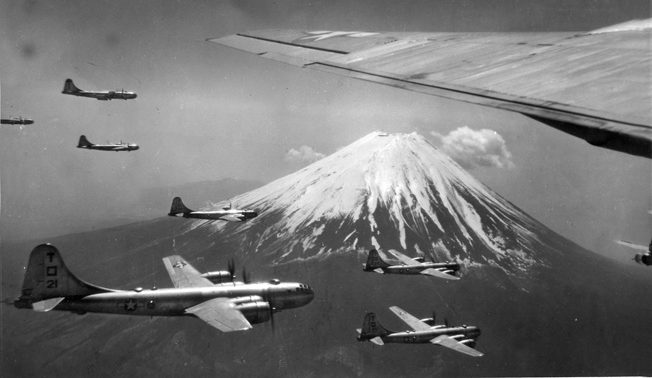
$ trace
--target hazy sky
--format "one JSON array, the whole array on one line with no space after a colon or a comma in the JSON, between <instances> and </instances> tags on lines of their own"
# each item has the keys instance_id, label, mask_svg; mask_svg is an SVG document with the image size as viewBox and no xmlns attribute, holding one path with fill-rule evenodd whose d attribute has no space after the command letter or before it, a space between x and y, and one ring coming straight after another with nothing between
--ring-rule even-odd
<instances>
[{"instance_id":1,"label":"hazy sky","mask_svg":"<svg viewBox=\"0 0 652 378\"><path fill-rule=\"evenodd\" d=\"M4 240L78 231L73 216L87 211L120 214L122 204L139 198L145 188L232 177L268 181L294 171L300 166L287 152L328 154L374 130L446 134L461 127L497 130L512 155L513 169L475 168L471 172L494 190L554 230L588 248L626 260L630 254L610 240L621 237L646 244L651 236L651 161L597 148L519 115L462 104L285 65L205 42L206 38L265 28L289 28L318 30L421 31L570 31L589 30L633 19L650 17L650 1L321 1L110 1L4 1L0 3L0 68L2 116L20 115L35 118L34 126L0 128L1 236ZM98 101L59 94L68 76L82 89L127 89L140 94L136 101ZM125 141L140 143L140 151L129 153L95 153L74 148L81 133L94 142Z\"/></svg>"}]
</instances>

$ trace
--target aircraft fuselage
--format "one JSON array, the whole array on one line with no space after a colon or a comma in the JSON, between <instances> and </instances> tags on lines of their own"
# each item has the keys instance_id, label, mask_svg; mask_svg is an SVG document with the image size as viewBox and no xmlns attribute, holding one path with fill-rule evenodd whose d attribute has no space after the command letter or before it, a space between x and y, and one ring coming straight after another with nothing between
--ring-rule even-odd
<instances>
[{"instance_id":1,"label":"aircraft fuselage","mask_svg":"<svg viewBox=\"0 0 652 378\"><path fill-rule=\"evenodd\" d=\"M64 94L74 95L74 96L94 98L98 100L105 101L115 99L119 99L123 100L134 99L137 97L137 93L121 90L116 91L90 91L68 92L64 92Z\"/></svg>"},{"instance_id":2,"label":"aircraft fuselage","mask_svg":"<svg viewBox=\"0 0 652 378\"><path fill-rule=\"evenodd\" d=\"M430 343L431 340L441 335L445 335L460 341L464 339L469 339L473 340L479 336L481 332L479 328L474 326L460 326L456 327L451 327L431 328L430 330L418 331L409 331L397 332L382 336L381 337L384 343Z\"/></svg>"},{"instance_id":3,"label":"aircraft fuselage","mask_svg":"<svg viewBox=\"0 0 652 378\"><path fill-rule=\"evenodd\" d=\"M408 275L419 274L424 270L434 268L436 269L441 268L446 268L447 270L456 271L459 269L459 265L455 263L442 263L427 262L416 265L392 265L387 267L381 268L385 274L391 274L410 274Z\"/></svg>"},{"instance_id":4,"label":"aircraft fuselage","mask_svg":"<svg viewBox=\"0 0 652 378\"><path fill-rule=\"evenodd\" d=\"M105 151L113 151L117 152L122 151L131 151L138 150L139 146L135 144L110 144L102 145L98 144L94 144L90 146L78 146L78 148Z\"/></svg>"},{"instance_id":5,"label":"aircraft fuselage","mask_svg":"<svg viewBox=\"0 0 652 378\"><path fill-rule=\"evenodd\" d=\"M183 218L192 218L214 220L220 220L226 217L238 217L243 219L241 220L245 220L253 218L257 216L257 212L254 210L242 210L233 209L229 210L203 211L194 211L186 213L182 213Z\"/></svg>"},{"instance_id":6,"label":"aircraft fuselage","mask_svg":"<svg viewBox=\"0 0 652 378\"><path fill-rule=\"evenodd\" d=\"M212 299L219 298L242 299L242 303L263 302L269 302L271 308L276 311L303 306L310 302L314 295L312 289L305 285L298 283L257 283L253 284L229 283L210 287L149 289L118 290L79 297L67 297L52 310L80 313L92 312L99 313L156 316L175 316L186 315L186 309Z\"/></svg>"},{"instance_id":7,"label":"aircraft fuselage","mask_svg":"<svg viewBox=\"0 0 652 378\"><path fill-rule=\"evenodd\" d=\"M19 117L12 117L7 119L3 118L0 121L1 124L20 125L27 125L32 124L35 122L31 119Z\"/></svg>"}]
</instances>

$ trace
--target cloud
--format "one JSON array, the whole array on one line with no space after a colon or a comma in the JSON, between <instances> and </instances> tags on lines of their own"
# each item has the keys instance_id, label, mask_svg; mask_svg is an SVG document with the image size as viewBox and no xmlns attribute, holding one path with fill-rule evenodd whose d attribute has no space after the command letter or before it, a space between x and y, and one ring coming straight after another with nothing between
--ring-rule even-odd
<instances>
[{"instance_id":1,"label":"cloud","mask_svg":"<svg viewBox=\"0 0 652 378\"><path fill-rule=\"evenodd\" d=\"M439 148L466 169L472 169L478 167L492 167L512 169L515 164L511 161L512 156L508 149L504 140L497 132L489 129L474 130L467 126L463 126L452 131L445 136L435 132L430 133L437 139L440 145Z\"/></svg>"},{"instance_id":2,"label":"cloud","mask_svg":"<svg viewBox=\"0 0 652 378\"><path fill-rule=\"evenodd\" d=\"M285 156L284 160L291 163L311 163L318 160L323 158L325 155L316 151L311 147L306 145L302 145L297 149L293 148L288 151Z\"/></svg>"}]
</instances>

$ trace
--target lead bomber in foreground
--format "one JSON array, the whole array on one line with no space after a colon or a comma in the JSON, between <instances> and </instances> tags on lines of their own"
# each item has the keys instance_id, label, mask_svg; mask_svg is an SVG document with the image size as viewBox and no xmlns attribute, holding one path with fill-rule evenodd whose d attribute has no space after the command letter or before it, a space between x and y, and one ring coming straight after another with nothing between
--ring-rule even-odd
<instances>
[{"instance_id":1,"label":"lead bomber in foreground","mask_svg":"<svg viewBox=\"0 0 652 378\"><path fill-rule=\"evenodd\" d=\"M195 316L223 332L246 330L252 328L252 324L273 320L273 312L304 306L313 300L314 293L310 286L300 283L274 281L251 283L234 281L232 269L229 275L222 272L212 272L201 274L179 255L165 257L163 261L176 288L120 290L104 288L86 282L78 278L68 270L57 248L49 244L42 244L32 250L25 275L21 296L13 302L16 308L30 308L38 312L46 312L51 310L68 311L81 314L88 312L153 316Z\"/></svg>"}]
</instances>

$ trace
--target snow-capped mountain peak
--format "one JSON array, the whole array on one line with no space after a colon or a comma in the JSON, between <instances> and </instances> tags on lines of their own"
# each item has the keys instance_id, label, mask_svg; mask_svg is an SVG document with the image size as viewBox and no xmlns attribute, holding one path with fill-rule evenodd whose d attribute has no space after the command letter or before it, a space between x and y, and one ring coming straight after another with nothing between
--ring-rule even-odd
<instances>
[{"instance_id":1,"label":"snow-capped mountain peak","mask_svg":"<svg viewBox=\"0 0 652 378\"><path fill-rule=\"evenodd\" d=\"M235 233L245 233L256 251L269 244L275 261L290 261L297 258L310 258L358 248L398 249L410 255L425 254L437 259L453 259L469 264L492 264L511 270L525 270L536 262L545 263L545 259L532 253L538 241L534 229L543 227L475 179L456 163L418 134L391 134L373 132L307 167L230 200L242 207L258 209L260 215L254 220L236 226ZM214 223L215 231L219 232L227 226L222 223Z\"/></svg>"}]
</instances>

